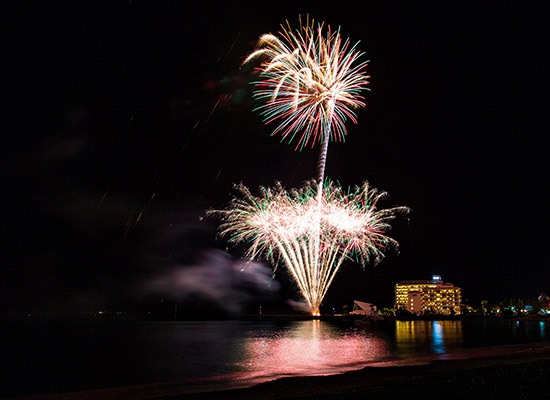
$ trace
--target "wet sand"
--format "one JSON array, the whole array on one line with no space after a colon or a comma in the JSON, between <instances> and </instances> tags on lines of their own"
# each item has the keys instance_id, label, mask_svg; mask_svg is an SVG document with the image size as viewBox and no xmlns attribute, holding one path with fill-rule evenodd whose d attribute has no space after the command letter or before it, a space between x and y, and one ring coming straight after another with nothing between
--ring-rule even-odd
<instances>
[{"instance_id":1,"label":"wet sand","mask_svg":"<svg viewBox=\"0 0 550 400\"><path fill-rule=\"evenodd\" d=\"M97 390L86 392L29 396L25 400L97 400L101 399L134 400L148 399L163 400L228 400L247 399L262 400L285 399L382 399L421 398L428 399L435 398L470 399L474 398L493 399L537 399L550 398L550 343L540 343L467 350L435 356L423 357L412 360L378 362L362 369L337 375L285 378L246 388L195 393L185 393L186 389L176 383L170 384L146 385Z\"/></svg>"}]
</instances>

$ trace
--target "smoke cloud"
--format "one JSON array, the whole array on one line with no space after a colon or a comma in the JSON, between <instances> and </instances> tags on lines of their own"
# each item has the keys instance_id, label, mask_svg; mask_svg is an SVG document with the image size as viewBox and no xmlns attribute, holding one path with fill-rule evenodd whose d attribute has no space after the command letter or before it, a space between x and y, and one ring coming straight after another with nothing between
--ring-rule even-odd
<instances>
[{"instance_id":1,"label":"smoke cloud","mask_svg":"<svg viewBox=\"0 0 550 400\"><path fill-rule=\"evenodd\" d=\"M243 260L237 260L221 250L211 249L202 252L196 265L186 265L176 266L160 276L150 279L145 285L145 290L149 293L168 297L177 302L203 302L215 305L226 313L233 315L242 313L245 305L251 301L271 298L279 291L280 287L279 283L273 279L271 268L260 263Z\"/></svg>"}]
</instances>

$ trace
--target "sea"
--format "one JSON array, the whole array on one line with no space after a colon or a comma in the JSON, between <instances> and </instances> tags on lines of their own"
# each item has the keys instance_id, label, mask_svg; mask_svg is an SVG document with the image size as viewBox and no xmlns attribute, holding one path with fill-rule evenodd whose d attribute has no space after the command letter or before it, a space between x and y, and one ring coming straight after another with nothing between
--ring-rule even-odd
<instances>
[{"instance_id":1,"label":"sea","mask_svg":"<svg viewBox=\"0 0 550 400\"><path fill-rule=\"evenodd\" d=\"M151 391L170 393L191 393L249 386L283 377L337 374L369 366L412 365L459 352L509 345L550 342L550 321L522 319L425 320L403 321L390 320L304 319L280 319L274 320L257 318L246 320L209 321L73 320L28 320L2 321L0 346L3 368L0 398L34 398L38 395L51 395L54 399L65 395L123 388L139 388L136 393Z\"/></svg>"}]
</instances>

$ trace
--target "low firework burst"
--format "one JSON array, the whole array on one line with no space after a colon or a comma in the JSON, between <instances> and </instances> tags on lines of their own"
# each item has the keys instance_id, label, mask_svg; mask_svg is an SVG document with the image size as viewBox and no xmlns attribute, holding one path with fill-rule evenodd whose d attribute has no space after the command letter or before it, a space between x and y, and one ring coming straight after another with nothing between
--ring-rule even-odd
<instances>
[{"instance_id":1,"label":"low firework burst","mask_svg":"<svg viewBox=\"0 0 550 400\"><path fill-rule=\"evenodd\" d=\"M351 259L363 265L380 262L388 249L398 249L398 242L385 234L391 228L389 222L399 214L409 212L405 206L379 210L378 203L388 195L371 187L366 183L346 192L338 185L330 181L325 185L321 200L322 204L318 204L317 185L315 181L308 181L302 188L286 191L279 182L273 188L261 187L259 196L253 195L247 187L241 184L235 186L237 192L225 210L215 210L208 212L220 217L222 221L219 230L221 236L228 237L231 243L247 242L250 246L245 257L253 259L266 258L276 265L281 262L286 267L314 315L318 315L321 303L344 260Z\"/></svg>"}]
</instances>

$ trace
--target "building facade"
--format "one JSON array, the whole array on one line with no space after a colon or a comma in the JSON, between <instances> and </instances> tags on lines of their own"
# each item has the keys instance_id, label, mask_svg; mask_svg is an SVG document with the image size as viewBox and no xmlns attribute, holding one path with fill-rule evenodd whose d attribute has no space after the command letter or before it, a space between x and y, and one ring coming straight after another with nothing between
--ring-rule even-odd
<instances>
[{"instance_id":1,"label":"building facade","mask_svg":"<svg viewBox=\"0 0 550 400\"><path fill-rule=\"evenodd\" d=\"M457 287L450 283L443 282L440 276L434 275L431 280L405 281L395 284L395 310L406 310L416 315L427 314L456 315L461 314L462 298L461 288Z\"/></svg>"}]
</instances>

